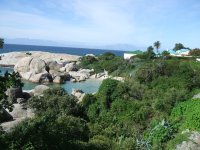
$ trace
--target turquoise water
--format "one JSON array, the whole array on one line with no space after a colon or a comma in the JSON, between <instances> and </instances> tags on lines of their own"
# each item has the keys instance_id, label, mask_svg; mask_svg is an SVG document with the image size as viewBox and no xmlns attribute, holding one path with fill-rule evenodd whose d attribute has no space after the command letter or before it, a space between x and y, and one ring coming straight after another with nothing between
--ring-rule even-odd
<instances>
[{"instance_id":1,"label":"turquoise water","mask_svg":"<svg viewBox=\"0 0 200 150\"><path fill-rule=\"evenodd\" d=\"M47 84L47 86L52 87L62 87L69 93L73 92L72 91L72 89L79 89L85 92L86 93L94 93L98 91L99 86L100 86L102 81L101 80L89 79L89 80L82 82L72 83L74 82L67 82L64 84L54 84L56 83ZM30 90L34 88L36 86L40 84L32 83L27 81L23 81L24 84L23 89L26 90ZM14 70L11 68L2 68L1 66L0 71L1 69L0 75L4 75L4 74L6 71L11 72Z\"/></svg>"},{"instance_id":2,"label":"turquoise water","mask_svg":"<svg viewBox=\"0 0 200 150\"><path fill-rule=\"evenodd\" d=\"M50 87L62 87L69 93L73 92L72 91L72 89L79 89L86 93L94 93L98 91L98 89L102 82L101 80L87 79L89 80L87 80L83 82L75 82L77 83L69 82L69 81L64 84L57 84L53 83L47 84L46 85ZM26 90L30 90L34 88L36 86L40 84L32 83L27 81L23 81L24 85L23 89Z\"/></svg>"}]
</instances>

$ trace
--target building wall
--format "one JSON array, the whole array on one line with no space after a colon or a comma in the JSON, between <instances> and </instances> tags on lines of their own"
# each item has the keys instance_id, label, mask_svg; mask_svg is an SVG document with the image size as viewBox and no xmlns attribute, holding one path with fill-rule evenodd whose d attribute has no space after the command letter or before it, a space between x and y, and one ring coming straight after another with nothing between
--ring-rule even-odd
<instances>
[{"instance_id":1,"label":"building wall","mask_svg":"<svg viewBox=\"0 0 200 150\"><path fill-rule=\"evenodd\" d=\"M130 59L131 57L136 55L137 54L125 53L124 54L124 59Z\"/></svg>"}]
</instances>

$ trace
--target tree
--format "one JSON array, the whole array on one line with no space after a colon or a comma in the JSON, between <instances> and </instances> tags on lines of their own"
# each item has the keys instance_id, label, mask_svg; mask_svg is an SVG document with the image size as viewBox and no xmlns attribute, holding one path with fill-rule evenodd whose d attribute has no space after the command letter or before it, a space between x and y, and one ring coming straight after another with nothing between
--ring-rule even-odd
<instances>
[{"instance_id":1,"label":"tree","mask_svg":"<svg viewBox=\"0 0 200 150\"><path fill-rule=\"evenodd\" d=\"M174 48L172 49L176 51L181 49L185 49L185 46L181 43L176 43Z\"/></svg>"},{"instance_id":2,"label":"tree","mask_svg":"<svg viewBox=\"0 0 200 150\"><path fill-rule=\"evenodd\" d=\"M154 46L157 50L157 54L158 53L160 52L158 51L161 45L162 44L158 41L157 40L154 44Z\"/></svg>"},{"instance_id":3,"label":"tree","mask_svg":"<svg viewBox=\"0 0 200 150\"><path fill-rule=\"evenodd\" d=\"M151 46L150 45L147 49L147 50L146 54L148 59L153 59L155 56L155 54L153 50L155 49Z\"/></svg>"},{"instance_id":4,"label":"tree","mask_svg":"<svg viewBox=\"0 0 200 150\"><path fill-rule=\"evenodd\" d=\"M196 48L192 50L189 52L189 55L196 56L200 56L200 49L198 48Z\"/></svg>"},{"instance_id":5,"label":"tree","mask_svg":"<svg viewBox=\"0 0 200 150\"><path fill-rule=\"evenodd\" d=\"M3 48L4 44L4 39L2 38L0 38L0 49Z\"/></svg>"},{"instance_id":6,"label":"tree","mask_svg":"<svg viewBox=\"0 0 200 150\"><path fill-rule=\"evenodd\" d=\"M169 52L165 50L165 51L162 52L162 57L165 58L169 58L170 57L170 53Z\"/></svg>"}]
</instances>

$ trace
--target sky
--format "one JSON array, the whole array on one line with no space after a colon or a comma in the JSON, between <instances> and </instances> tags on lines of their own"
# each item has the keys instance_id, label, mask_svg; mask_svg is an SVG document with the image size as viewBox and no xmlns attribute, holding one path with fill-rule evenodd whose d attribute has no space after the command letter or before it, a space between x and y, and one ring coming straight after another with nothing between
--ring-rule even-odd
<instances>
[{"instance_id":1,"label":"sky","mask_svg":"<svg viewBox=\"0 0 200 150\"><path fill-rule=\"evenodd\" d=\"M160 41L163 49L173 48L175 43L182 43L187 47L193 48L200 47L199 43L200 39L200 0L0 0L0 37L7 39L23 38L45 40L53 41L62 43L65 42L76 42L85 43L93 45L104 45L127 44L145 47L152 45L156 41Z\"/></svg>"}]
</instances>

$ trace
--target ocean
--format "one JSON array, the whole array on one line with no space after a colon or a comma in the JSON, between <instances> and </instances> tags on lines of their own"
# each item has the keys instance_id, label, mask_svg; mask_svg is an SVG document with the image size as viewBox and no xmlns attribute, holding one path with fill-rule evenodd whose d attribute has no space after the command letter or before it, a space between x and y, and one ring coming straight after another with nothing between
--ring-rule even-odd
<instances>
[{"instance_id":1,"label":"ocean","mask_svg":"<svg viewBox=\"0 0 200 150\"><path fill-rule=\"evenodd\" d=\"M4 53L18 51L43 51L55 53L65 53L75 55L83 56L87 54L89 54L100 55L104 53L109 52L113 53L118 56L123 56L124 52L125 51L113 50L95 49L86 48L82 48L66 47L61 47L49 46L45 46L27 45L9 44L4 44L4 48L2 49L0 49L0 53Z\"/></svg>"}]
</instances>

